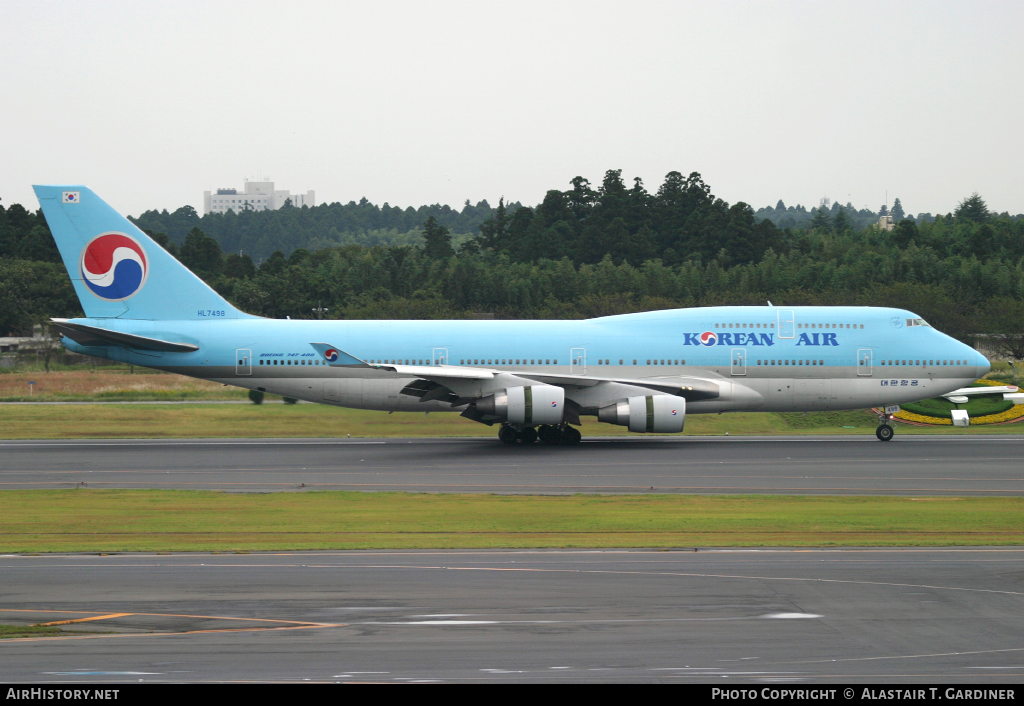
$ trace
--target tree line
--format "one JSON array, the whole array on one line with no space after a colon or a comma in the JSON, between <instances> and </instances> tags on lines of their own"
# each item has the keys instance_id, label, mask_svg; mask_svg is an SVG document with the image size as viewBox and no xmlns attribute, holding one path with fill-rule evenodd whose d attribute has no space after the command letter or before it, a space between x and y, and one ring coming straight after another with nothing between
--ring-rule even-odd
<instances>
[{"instance_id":1,"label":"tree line","mask_svg":"<svg viewBox=\"0 0 1024 706\"><path fill-rule=\"evenodd\" d=\"M367 245L355 243L314 248L279 247L263 260L230 249L194 224L177 243L166 232L147 229L152 237L242 310L270 317L314 318L325 314L330 318L461 318L486 314L501 318L579 318L662 308L735 304L764 305L770 299L775 305L849 304L899 306L915 311L939 329L967 341L973 334L1024 331L1024 220L991 213L979 194L968 196L951 213L928 220L904 218L889 232L873 224L857 229L831 218L795 228L780 228L770 219L759 219L746 203L731 205L714 196L698 174L670 173L656 193L649 193L637 179L627 188L618 170L610 170L596 187L578 176L566 191L549 191L537 207L500 204L479 217L476 230L460 234L436 213L429 213L416 231L417 243ZM23 331L42 316L72 316L81 313L42 216L16 205L0 210L0 331Z\"/></svg>"},{"instance_id":2,"label":"tree line","mask_svg":"<svg viewBox=\"0 0 1024 706\"><path fill-rule=\"evenodd\" d=\"M224 251L246 254L258 262L278 250L288 254L297 249L315 250L352 244L367 246L417 244L422 224L430 216L456 233L459 242L478 232L479 225L495 212L486 199L473 205L467 200L461 210L441 205L400 208L388 205L376 206L364 198L357 202L323 204L315 207L286 205L278 210L256 211L249 208L223 213L210 213L200 216L192 206L184 206L172 212L151 210L129 219L142 230L166 234L171 243L182 246L187 233L196 227L216 240Z\"/></svg>"}]
</instances>

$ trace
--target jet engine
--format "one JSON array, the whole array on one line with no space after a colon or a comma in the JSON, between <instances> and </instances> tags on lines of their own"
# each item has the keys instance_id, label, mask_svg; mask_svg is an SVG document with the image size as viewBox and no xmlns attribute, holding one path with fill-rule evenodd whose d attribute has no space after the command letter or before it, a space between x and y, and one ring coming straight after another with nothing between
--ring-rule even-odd
<instances>
[{"instance_id":1,"label":"jet engine","mask_svg":"<svg viewBox=\"0 0 1024 706\"><path fill-rule=\"evenodd\" d=\"M530 426L539 425L557 425L563 422L565 407L564 388L547 385L534 385L509 388L479 400L475 404L477 411L506 421L510 423Z\"/></svg>"},{"instance_id":2,"label":"jet engine","mask_svg":"<svg viewBox=\"0 0 1024 706\"><path fill-rule=\"evenodd\" d=\"M677 433L682 431L684 427L686 399L671 395L655 395L631 397L625 400L600 408L598 414L599 421L628 427L629 431L636 432Z\"/></svg>"}]
</instances>

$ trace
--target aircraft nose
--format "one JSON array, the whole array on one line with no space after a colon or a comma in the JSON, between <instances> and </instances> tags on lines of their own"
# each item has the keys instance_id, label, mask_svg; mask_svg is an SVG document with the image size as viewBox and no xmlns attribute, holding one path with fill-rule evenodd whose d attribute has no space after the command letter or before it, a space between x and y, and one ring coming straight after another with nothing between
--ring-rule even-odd
<instances>
[{"instance_id":1,"label":"aircraft nose","mask_svg":"<svg viewBox=\"0 0 1024 706\"><path fill-rule=\"evenodd\" d=\"M965 351L968 355L968 359L974 364L974 374L976 379L980 379L991 371L991 364L989 360L977 350L964 344Z\"/></svg>"}]
</instances>

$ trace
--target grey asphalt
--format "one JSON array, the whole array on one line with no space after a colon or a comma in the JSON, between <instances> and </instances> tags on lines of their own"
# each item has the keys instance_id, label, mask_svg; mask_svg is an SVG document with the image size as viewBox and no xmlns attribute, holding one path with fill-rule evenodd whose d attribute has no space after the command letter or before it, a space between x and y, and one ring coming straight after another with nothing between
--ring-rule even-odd
<instances>
[{"instance_id":1,"label":"grey asphalt","mask_svg":"<svg viewBox=\"0 0 1024 706\"><path fill-rule=\"evenodd\" d=\"M261 681L653 682L776 685L846 681L917 683L1019 682L1024 671L1024 548L971 549L650 551L449 551L0 557L0 623L78 620L69 636L0 641L0 682Z\"/></svg>"},{"instance_id":2,"label":"grey asphalt","mask_svg":"<svg viewBox=\"0 0 1024 706\"><path fill-rule=\"evenodd\" d=\"M522 493L753 493L926 495L1020 495L1024 490L1024 436L898 436L892 442L879 442L872 436L742 437L672 437L587 439L578 447L504 446L495 439L269 439L94 441L0 441L0 489L91 487L96 488L168 488L240 491L303 491L320 489Z\"/></svg>"}]
</instances>

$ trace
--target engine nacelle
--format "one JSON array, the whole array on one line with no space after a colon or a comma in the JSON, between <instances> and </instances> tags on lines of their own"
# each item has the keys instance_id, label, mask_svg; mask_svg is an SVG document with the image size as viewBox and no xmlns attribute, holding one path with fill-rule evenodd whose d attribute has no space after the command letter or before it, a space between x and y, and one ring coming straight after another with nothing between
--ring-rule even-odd
<instances>
[{"instance_id":1,"label":"engine nacelle","mask_svg":"<svg viewBox=\"0 0 1024 706\"><path fill-rule=\"evenodd\" d=\"M684 428L686 399L671 395L633 396L620 402L600 408L598 415L599 421L628 427L631 432L680 433Z\"/></svg>"},{"instance_id":2,"label":"engine nacelle","mask_svg":"<svg viewBox=\"0 0 1024 706\"><path fill-rule=\"evenodd\" d=\"M512 423L530 426L537 425L562 424L564 418L565 402L564 389L560 387L544 385L526 386L509 388L476 401L476 409L481 412Z\"/></svg>"}]
</instances>

